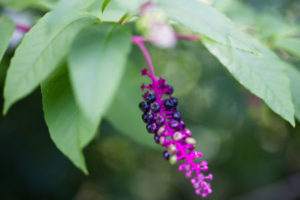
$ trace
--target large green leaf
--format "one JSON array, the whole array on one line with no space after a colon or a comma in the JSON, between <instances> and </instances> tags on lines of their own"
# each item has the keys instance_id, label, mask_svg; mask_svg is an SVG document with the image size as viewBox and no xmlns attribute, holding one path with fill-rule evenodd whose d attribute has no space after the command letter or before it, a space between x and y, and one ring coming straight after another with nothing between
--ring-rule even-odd
<instances>
[{"instance_id":1,"label":"large green leaf","mask_svg":"<svg viewBox=\"0 0 300 200\"><path fill-rule=\"evenodd\" d=\"M287 52L296 56L300 58L300 38L283 38L276 41L275 46L280 49L287 51Z\"/></svg>"},{"instance_id":2,"label":"large green leaf","mask_svg":"<svg viewBox=\"0 0 300 200\"><path fill-rule=\"evenodd\" d=\"M288 121L294 126L295 125L294 116L294 109L291 94L289 80L286 73L286 68L284 63L270 50L257 42L254 43L261 53L261 58L247 52L238 49L225 46L206 38L203 38L203 42L210 52L219 59L219 60L237 80L254 94L264 100L267 105L275 112Z\"/></svg>"},{"instance_id":3,"label":"large green leaf","mask_svg":"<svg viewBox=\"0 0 300 200\"><path fill-rule=\"evenodd\" d=\"M2 59L3 55L7 48L10 41L12 35L14 31L14 24L11 20L6 18L0 17L0 62Z\"/></svg>"},{"instance_id":4,"label":"large green leaf","mask_svg":"<svg viewBox=\"0 0 300 200\"><path fill-rule=\"evenodd\" d=\"M190 1L182 0L171 1L169 0L159 0L158 4L167 14L170 18L197 33L203 34L209 38L218 42L222 44L237 48L254 53L258 54L257 50L252 44L252 38L247 35L239 30L228 18L213 8L205 4L198 0L188 0Z\"/></svg>"},{"instance_id":5,"label":"large green leaf","mask_svg":"<svg viewBox=\"0 0 300 200\"><path fill-rule=\"evenodd\" d=\"M0 6L1 4L5 6L14 8L15 9L20 9L33 8L37 8L45 10L49 10L52 9L59 0L1 0L0 2Z\"/></svg>"},{"instance_id":6,"label":"large green leaf","mask_svg":"<svg viewBox=\"0 0 300 200\"><path fill-rule=\"evenodd\" d=\"M75 13L75 16L78 11L87 12L88 8L97 0L60 0L55 6L53 9L51 17L49 18L49 22L48 22L51 27L49 28L54 28L51 26L57 26L64 23L69 20L67 16L66 18L66 12L67 14L72 16L71 12L72 13Z\"/></svg>"},{"instance_id":7,"label":"large green leaf","mask_svg":"<svg viewBox=\"0 0 300 200\"><path fill-rule=\"evenodd\" d=\"M41 87L42 89L43 108L46 122L52 139L56 145L75 165L86 173L87 171L83 155L82 150L90 141L94 137L100 120L94 121L88 120L81 112L78 108L75 101L69 81L70 80L65 66L63 69L57 72L44 82Z\"/></svg>"},{"instance_id":8,"label":"large green leaf","mask_svg":"<svg viewBox=\"0 0 300 200\"><path fill-rule=\"evenodd\" d=\"M295 108L295 114L296 118L300 121L300 71L294 67L292 66L286 66L288 67L287 69L288 75L290 79L291 90L292 92L292 96Z\"/></svg>"},{"instance_id":9,"label":"large green leaf","mask_svg":"<svg viewBox=\"0 0 300 200\"><path fill-rule=\"evenodd\" d=\"M4 113L6 113L12 104L32 92L42 81L46 79L66 55L73 40L73 39L82 28L95 21L96 17L83 13L74 13L66 14L64 22L49 29L47 24L53 13L49 13L44 16L25 36L19 47L17 49L9 67L5 84L4 93L5 102L4 107Z\"/></svg>"},{"instance_id":10,"label":"large green leaf","mask_svg":"<svg viewBox=\"0 0 300 200\"><path fill-rule=\"evenodd\" d=\"M94 25L86 28L79 33L73 44L69 58L69 69L71 76L72 87L79 106L89 119L99 119L104 113L111 102L120 81L122 77L125 65L131 46L129 30L125 27L118 25L101 23L103 24Z\"/></svg>"},{"instance_id":11,"label":"large green leaf","mask_svg":"<svg viewBox=\"0 0 300 200\"><path fill-rule=\"evenodd\" d=\"M121 83L113 101L106 115L106 117L113 126L120 132L137 142L152 148L158 148L158 145L154 142L153 138L153 134L149 134L146 130L146 126L141 119L142 113L139 109L138 105L142 100L142 94L140 86L144 82L148 80L140 75L140 69L135 65L129 64L127 68Z\"/></svg>"},{"instance_id":12,"label":"large green leaf","mask_svg":"<svg viewBox=\"0 0 300 200\"><path fill-rule=\"evenodd\" d=\"M112 0L104 0L102 4L101 9L102 13L103 13L106 7L110 2Z\"/></svg>"}]
</instances>

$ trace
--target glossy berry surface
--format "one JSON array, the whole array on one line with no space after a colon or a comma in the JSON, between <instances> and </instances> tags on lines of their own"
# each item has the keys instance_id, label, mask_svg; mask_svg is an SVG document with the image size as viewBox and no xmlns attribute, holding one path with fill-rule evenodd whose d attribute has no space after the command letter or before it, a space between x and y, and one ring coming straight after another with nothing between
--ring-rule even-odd
<instances>
[{"instance_id":1,"label":"glossy berry surface","mask_svg":"<svg viewBox=\"0 0 300 200\"><path fill-rule=\"evenodd\" d=\"M171 99L173 103L173 105L175 108L178 104L178 99L174 97L172 98Z\"/></svg>"},{"instance_id":2,"label":"glossy berry surface","mask_svg":"<svg viewBox=\"0 0 300 200\"><path fill-rule=\"evenodd\" d=\"M150 123L152 124L147 124L147 126L146 127L148 132L151 133L156 133L157 129L158 131L158 125L157 127L156 123Z\"/></svg>"},{"instance_id":3,"label":"glossy berry surface","mask_svg":"<svg viewBox=\"0 0 300 200\"><path fill-rule=\"evenodd\" d=\"M173 108L174 104L172 100L173 99L168 99L164 101L164 105L167 110L168 108L168 110Z\"/></svg>"},{"instance_id":4,"label":"glossy berry surface","mask_svg":"<svg viewBox=\"0 0 300 200\"><path fill-rule=\"evenodd\" d=\"M160 138L158 135L155 135L154 138L155 143L159 144Z\"/></svg>"},{"instance_id":5,"label":"glossy berry surface","mask_svg":"<svg viewBox=\"0 0 300 200\"><path fill-rule=\"evenodd\" d=\"M176 120L171 120L169 123L169 127L173 129L178 129L179 127L179 122Z\"/></svg>"},{"instance_id":6,"label":"glossy berry surface","mask_svg":"<svg viewBox=\"0 0 300 200\"><path fill-rule=\"evenodd\" d=\"M148 93L146 96L146 101L149 103L153 103L156 99L156 95L152 93Z\"/></svg>"},{"instance_id":7,"label":"glossy berry surface","mask_svg":"<svg viewBox=\"0 0 300 200\"><path fill-rule=\"evenodd\" d=\"M163 157L167 160L168 160L170 156L168 152L169 151L164 151L163 153Z\"/></svg>"},{"instance_id":8,"label":"glossy berry surface","mask_svg":"<svg viewBox=\"0 0 300 200\"><path fill-rule=\"evenodd\" d=\"M153 103L151 107L151 111L154 113L156 113L160 111L160 105L157 103Z\"/></svg>"},{"instance_id":9,"label":"glossy berry surface","mask_svg":"<svg viewBox=\"0 0 300 200\"><path fill-rule=\"evenodd\" d=\"M178 120L182 119L181 118L181 112L179 111L175 111L172 116L173 116L173 119Z\"/></svg>"},{"instance_id":10,"label":"glossy berry surface","mask_svg":"<svg viewBox=\"0 0 300 200\"><path fill-rule=\"evenodd\" d=\"M141 111L146 112L148 112L150 108L150 105L149 104L145 102L141 102L139 105L139 109L140 107Z\"/></svg>"},{"instance_id":11,"label":"glossy berry surface","mask_svg":"<svg viewBox=\"0 0 300 200\"><path fill-rule=\"evenodd\" d=\"M151 113L144 113L142 116L143 121L148 124L152 122L154 119L154 115Z\"/></svg>"}]
</instances>

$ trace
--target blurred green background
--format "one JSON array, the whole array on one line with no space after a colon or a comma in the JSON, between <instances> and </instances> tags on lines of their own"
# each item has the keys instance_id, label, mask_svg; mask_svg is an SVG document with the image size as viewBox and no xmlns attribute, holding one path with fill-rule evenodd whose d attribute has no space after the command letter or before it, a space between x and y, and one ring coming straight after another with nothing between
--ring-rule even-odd
<instances>
[{"instance_id":1,"label":"blurred green background","mask_svg":"<svg viewBox=\"0 0 300 200\"><path fill-rule=\"evenodd\" d=\"M299 123L293 128L269 109L266 105L243 88L209 52L201 44L181 41L174 50L162 50L148 45L157 73L174 86L186 124L192 131L198 142L198 150L203 152L210 165L210 172L214 174L212 185L214 193L206 199L263 200L293 200L300 199L300 130ZM123 134L120 128L116 128L107 120L102 121L98 135L84 151L90 175L86 176L72 165L70 161L57 149L51 140L43 118L40 90L34 93L14 106L6 117L0 117L0 199L9 200L29 199L36 200L65 200L69 199L80 200L172 200L199 199L188 180L178 171L176 166L170 166L161 156L163 150L152 148L136 141L142 140L146 143L152 143L152 136L135 132ZM218 0L210 2L229 17L244 30L260 40L276 52L285 60L300 69L299 52L295 51L299 46L280 41L288 35L300 39L300 0ZM118 93L126 92L127 79L135 79L139 85L145 80L135 75L147 65L138 48L134 46L123 82ZM7 53L0 67L1 95L8 62L13 53L13 47ZM23 13L29 13L34 20L44 12L37 8L27 8ZM130 89L136 91L137 96L129 96L133 101L140 102L142 93L137 85L131 84ZM111 113L131 116L131 111L119 109L113 103ZM12 11L2 5L0 12ZM142 124L142 120L135 120L138 125ZM127 135L138 138L134 140ZM0 105L4 105L1 97Z\"/></svg>"}]
</instances>

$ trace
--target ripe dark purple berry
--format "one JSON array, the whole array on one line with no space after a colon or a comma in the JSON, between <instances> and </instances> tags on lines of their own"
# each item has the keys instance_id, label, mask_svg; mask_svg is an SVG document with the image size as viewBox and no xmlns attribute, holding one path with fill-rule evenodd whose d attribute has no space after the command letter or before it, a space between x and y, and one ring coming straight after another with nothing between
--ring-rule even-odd
<instances>
[{"instance_id":1,"label":"ripe dark purple berry","mask_svg":"<svg viewBox=\"0 0 300 200\"><path fill-rule=\"evenodd\" d=\"M186 125L184 121L180 121L180 125L181 129L185 129Z\"/></svg>"},{"instance_id":2,"label":"ripe dark purple berry","mask_svg":"<svg viewBox=\"0 0 300 200\"><path fill-rule=\"evenodd\" d=\"M155 143L159 144L160 138L160 136L156 135L154 137Z\"/></svg>"},{"instance_id":3,"label":"ripe dark purple berry","mask_svg":"<svg viewBox=\"0 0 300 200\"><path fill-rule=\"evenodd\" d=\"M171 120L169 123L170 128L174 129L178 129L179 127L179 122L176 120Z\"/></svg>"},{"instance_id":4,"label":"ripe dark purple berry","mask_svg":"<svg viewBox=\"0 0 300 200\"><path fill-rule=\"evenodd\" d=\"M148 112L150 108L150 105L149 104L145 102L141 102L139 105L139 109L140 107L141 111L146 112Z\"/></svg>"},{"instance_id":5,"label":"ripe dark purple berry","mask_svg":"<svg viewBox=\"0 0 300 200\"><path fill-rule=\"evenodd\" d=\"M163 153L163 157L167 160L168 160L170 156L168 152L169 151L164 151Z\"/></svg>"},{"instance_id":6,"label":"ripe dark purple berry","mask_svg":"<svg viewBox=\"0 0 300 200\"><path fill-rule=\"evenodd\" d=\"M169 110L173 108L174 107L174 103L173 103L172 99L167 99L164 101L164 105L167 110Z\"/></svg>"},{"instance_id":7,"label":"ripe dark purple berry","mask_svg":"<svg viewBox=\"0 0 300 200\"><path fill-rule=\"evenodd\" d=\"M151 110L154 114L155 113L160 111L160 105L157 103L153 103L153 105L151 106Z\"/></svg>"},{"instance_id":8,"label":"ripe dark purple berry","mask_svg":"<svg viewBox=\"0 0 300 200\"><path fill-rule=\"evenodd\" d=\"M154 119L154 115L151 113L144 113L142 116L143 121L148 124L152 122Z\"/></svg>"},{"instance_id":9,"label":"ripe dark purple berry","mask_svg":"<svg viewBox=\"0 0 300 200\"><path fill-rule=\"evenodd\" d=\"M156 124L159 126L162 126L163 125L165 121L164 117L160 116L158 116L156 120Z\"/></svg>"},{"instance_id":10,"label":"ripe dark purple berry","mask_svg":"<svg viewBox=\"0 0 300 200\"><path fill-rule=\"evenodd\" d=\"M171 98L171 99L173 103L173 104L175 108L178 104L178 99L174 97Z\"/></svg>"},{"instance_id":11,"label":"ripe dark purple berry","mask_svg":"<svg viewBox=\"0 0 300 200\"><path fill-rule=\"evenodd\" d=\"M153 103L156 99L156 95L153 93L148 93L146 96L146 101L149 103Z\"/></svg>"},{"instance_id":12,"label":"ripe dark purple berry","mask_svg":"<svg viewBox=\"0 0 300 200\"><path fill-rule=\"evenodd\" d=\"M172 116L173 116L173 119L180 120L181 118L181 112L179 111L175 111Z\"/></svg>"},{"instance_id":13,"label":"ripe dark purple berry","mask_svg":"<svg viewBox=\"0 0 300 200\"><path fill-rule=\"evenodd\" d=\"M151 123L153 124L147 124L147 126L146 127L148 132L151 133L156 133L158 129L158 125L157 127L156 123Z\"/></svg>"}]
</instances>

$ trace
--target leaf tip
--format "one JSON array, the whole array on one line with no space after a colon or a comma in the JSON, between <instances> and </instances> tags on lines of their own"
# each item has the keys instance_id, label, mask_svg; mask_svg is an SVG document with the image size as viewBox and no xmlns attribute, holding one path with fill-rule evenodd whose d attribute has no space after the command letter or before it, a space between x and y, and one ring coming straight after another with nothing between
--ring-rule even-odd
<instances>
[{"instance_id":1,"label":"leaf tip","mask_svg":"<svg viewBox=\"0 0 300 200\"><path fill-rule=\"evenodd\" d=\"M89 171L85 168L84 170L83 168L83 172L85 176L89 176Z\"/></svg>"},{"instance_id":2,"label":"leaf tip","mask_svg":"<svg viewBox=\"0 0 300 200\"><path fill-rule=\"evenodd\" d=\"M2 112L2 114L4 117L7 113L10 107L10 105L5 102L4 105Z\"/></svg>"},{"instance_id":3,"label":"leaf tip","mask_svg":"<svg viewBox=\"0 0 300 200\"><path fill-rule=\"evenodd\" d=\"M293 119L289 121L293 128L297 127L296 126L294 117Z\"/></svg>"}]
</instances>

